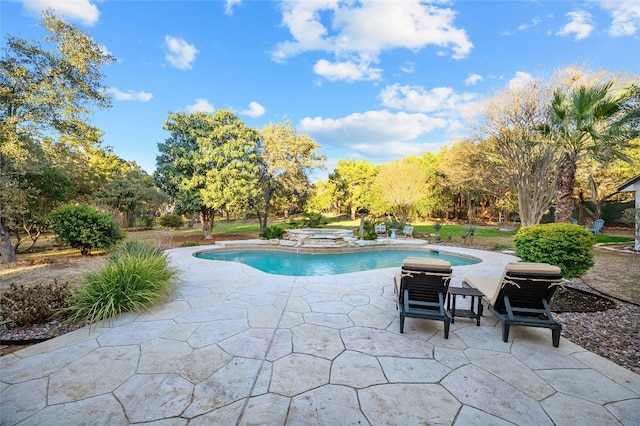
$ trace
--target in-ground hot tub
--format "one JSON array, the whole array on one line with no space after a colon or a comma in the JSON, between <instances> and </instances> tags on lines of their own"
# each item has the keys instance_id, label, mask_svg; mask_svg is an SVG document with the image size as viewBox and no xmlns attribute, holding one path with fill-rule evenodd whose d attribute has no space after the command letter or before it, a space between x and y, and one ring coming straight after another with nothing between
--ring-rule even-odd
<instances>
[{"instance_id":1,"label":"in-ground hot tub","mask_svg":"<svg viewBox=\"0 0 640 426\"><path fill-rule=\"evenodd\" d=\"M294 245L297 247L343 247L356 240L351 230L328 228L302 228L300 229L289 229L287 235L287 239L298 242Z\"/></svg>"}]
</instances>

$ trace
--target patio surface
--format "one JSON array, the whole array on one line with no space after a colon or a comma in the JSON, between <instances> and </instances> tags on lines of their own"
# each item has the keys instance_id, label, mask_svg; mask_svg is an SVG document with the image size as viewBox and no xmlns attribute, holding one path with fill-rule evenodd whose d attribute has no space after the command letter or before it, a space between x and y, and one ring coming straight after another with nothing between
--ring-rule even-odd
<instances>
[{"instance_id":1,"label":"patio surface","mask_svg":"<svg viewBox=\"0 0 640 426\"><path fill-rule=\"evenodd\" d=\"M78 330L0 358L0 425L121 425L141 423L159 425L285 425L417 424L470 425L640 425L640 376L563 339L558 349L551 346L551 330L513 327L508 343L502 342L500 324L487 309L478 328L472 319L456 318L448 340L444 340L441 322L407 318L404 334L399 334L399 320L394 301L393 278L399 267L333 276L297 277L269 275L241 264L197 259L191 255L203 246L168 251L183 273L174 300L148 313L123 315L111 324ZM481 264L454 268L453 286L460 286L465 275L498 275L513 256L465 249L451 249L484 258ZM459 309L469 300L458 298Z\"/></svg>"}]
</instances>

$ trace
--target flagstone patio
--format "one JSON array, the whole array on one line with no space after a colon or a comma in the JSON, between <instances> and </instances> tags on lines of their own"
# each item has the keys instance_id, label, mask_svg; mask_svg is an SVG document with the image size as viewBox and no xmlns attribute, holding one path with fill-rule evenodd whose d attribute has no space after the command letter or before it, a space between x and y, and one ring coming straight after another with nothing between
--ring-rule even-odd
<instances>
[{"instance_id":1,"label":"flagstone patio","mask_svg":"<svg viewBox=\"0 0 640 426\"><path fill-rule=\"evenodd\" d=\"M443 338L442 323L409 318L405 324L405 333L400 335L393 291L394 268L332 276L300 277L270 275L241 264L198 259L191 255L202 247L170 250L169 254L182 273L174 300L147 313L122 315L110 324L78 330L0 358L0 421L1 425L84 424L122 425L140 423L171 425L249 424L290 425L305 424L332 425L365 424L548 425L552 424L640 425L640 376L563 339L559 348L552 348L550 330L514 327L508 343L502 342L499 322L486 310L479 328L472 319L456 318L449 339ZM459 286L465 275L499 275L512 256L459 248L465 254L483 258L482 264L455 267L452 285ZM467 300L458 298L460 308Z\"/></svg>"}]
</instances>

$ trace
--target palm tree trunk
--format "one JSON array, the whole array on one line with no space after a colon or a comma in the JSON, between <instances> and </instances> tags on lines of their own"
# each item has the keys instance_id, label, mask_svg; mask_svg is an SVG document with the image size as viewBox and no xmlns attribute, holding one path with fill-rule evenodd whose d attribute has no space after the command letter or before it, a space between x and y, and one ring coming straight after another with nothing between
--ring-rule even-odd
<instances>
[{"instance_id":1,"label":"palm tree trunk","mask_svg":"<svg viewBox=\"0 0 640 426\"><path fill-rule=\"evenodd\" d=\"M565 153L562 158L559 168L556 184L556 198L557 204L555 212L555 222L560 223L558 222L570 223L573 216L574 203L573 198L573 190L575 182L576 164L575 157L568 153Z\"/></svg>"}]
</instances>

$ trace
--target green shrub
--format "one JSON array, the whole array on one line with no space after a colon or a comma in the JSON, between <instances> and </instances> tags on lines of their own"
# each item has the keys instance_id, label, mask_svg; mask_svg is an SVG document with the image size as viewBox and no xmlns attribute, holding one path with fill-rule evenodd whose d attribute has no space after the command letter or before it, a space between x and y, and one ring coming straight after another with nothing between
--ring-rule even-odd
<instances>
[{"instance_id":1,"label":"green shrub","mask_svg":"<svg viewBox=\"0 0 640 426\"><path fill-rule=\"evenodd\" d=\"M402 230L407 222L399 220L394 217L391 218L387 219L384 224L385 224L387 230L393 229Z\"/></svg>"},{"instance_id":2,"label":"green shrub","mask_svg":"<svg viewBox=\"0 0 640 426\"><path fill-rule=\"evenodd\" d=\"M72 295L69 309L72 313L75 320L80 320L90 323L112 318L123 312L135 312L148 309L166 299L173 289L173 283L176 278L177 272L169 263L167 256L157 249L142 242L130 240L121 246L116 252L109 256L107 264L99 270L86 275L84 287Z\"/></svg>"},{"instance_id":3,"label":"green shrub","mask_svg":"<svg viewBox=\"0 0 640 426\"><path fill-rule=\"evenodd\" d=\"M375 240L379 237L375 229L375 223L372 221L366 220L364 224L364 229L363 240Z\"/></svg>"},{"instance_id":4,"label":"green shrub","mask_svg":"<svg viewBox=\"0 0 640 426\"><path fill-rule=\"evenodd\" d=\"M199 243L191 241L184 241L180 246L184 248L185 247L190 247L199 246Z\"/></svg>"},{"instance_id":5,"label":"green shrub","mask_svg":"<svg viewBox=\"0 0 640 426\"><path fill-rule=\"evenodd\" d=\"M562 223L551 223L553 224L534 225L521 228L515 235L514 240L516 247L516 255L524 261L533 262L544 262L560 267L565 278L578 277L587 271L593 264L593 254L592 250L595 240L592 233L577 225Z\"/></svg>"},{"instance_id":6,"label":"green shrub","mask_svg":"<svg viewBox=\"0 0 640 426\"><path fill-rule=\"evenodd\" d=\"M64 309L68 307L71 292L67 283L58 283L55 279L53 283L27 286L11 283L8 288L0 298L0 309L3 319L11 321L8 327L15 326L29 326L45 323L53 319L62 319Z\"/></svg>"},{"instance_id":7,"label":"green shrub","mask_svg":"<svg viewBox=\"0 0 640 426\"><path fill-rule=\"evenodd\" d=\"M106 213L101 212L86 204L79 205L69 205L61 207L53 211L52 216L54 230L57 234L57 242L64 245L80 250L82 255L88 255L92 250L99 249L109 249L125 237L112 216Z\"/></svg>"},{"instance_id":8,"label":"green shrub","mask_svg":"<svg viewBox=\"0 0 640 426\"><path fill-rule=\"evenodd\" d=\"M174 214L168 214L170 215L160 216L159 221L160 226L165 227L176 229L181 227L184 225L184 221L182 217L178 215Z\"/></svg>"},{"instance_id":9,"label":"green shrub","mask_svg":"<svg viewBox=\"0 0 640 426\"><path fill-rule=\"evenodd\" d=\"M145 229L152 229L154 225L155 221L155 216L146 214L140 217L140 226Z\"/></svg>"},{"instance_id":10,"label":"green shrub","mask_svg":"<svg viewBox=\"0 0 640 426\"><path fill-rule=\"evenodd\" d=\"M276 225L269 225L271 226L267 226L260 234L260 237L268 239L282 239L282 238L284 234L284 228L280 226Z\"/></svg>"},{"instance_id":11,"label":"green shrub","mask_svg":"<svg viewBox=\"0 0 640 426\"><path fill-rule=\"evenodd\" d=\"M303 222L301 227L306 228L317 228L322 225L326 224L326 221L322 215L322 214L315 212L306 212L304 216Z\"/></svg>"}]
</instances>

